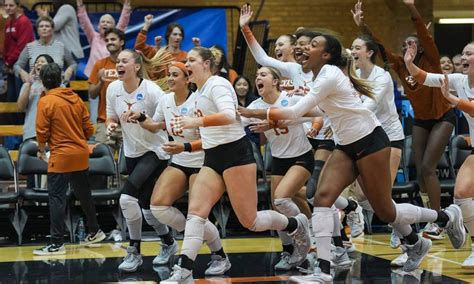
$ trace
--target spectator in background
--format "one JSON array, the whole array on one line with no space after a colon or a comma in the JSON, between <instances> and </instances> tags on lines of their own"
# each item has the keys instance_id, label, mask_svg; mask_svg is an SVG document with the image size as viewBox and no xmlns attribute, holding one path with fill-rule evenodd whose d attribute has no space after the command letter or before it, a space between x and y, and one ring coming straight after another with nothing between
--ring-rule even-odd
<instances>
[{"instance_id":1,"label":"spectator in background","mask_svg":"<svg viewBox=\"0 0 474 284\"><path fill-rule=\"evenodd\" d=\"M66 48L64 44L53 37L53 33L55 25L53 19L47 15L42 17L39 17L36 23L39 39L27 44L21 53L14 67L16 73L18 73L23 82L29 81L29 73L25 70L33 70L34 66L35 60L40 54L49 54L54 60L62 69L66 69L63 76L63 84L67 85L74 74L77 65L71 54L70 50Z\"/></svg>"},{"instance_id":2,"label":"spectator in background","mask_svg":"<svg viewBox=\"0 0 474 284\"><path fill-rule=\"evenodd\" d=\"M88 81L89 85L89 97L93 99L99 98L99 105L97 119L97 126L95 136L95 140L100 143L104 143L108 141L106 133L105 120L106 122L106 92L110 83L118 79L118 75L116 69L116 64L118 55L122 50L125 43L125 36L124 32L116 28L108 29L105 33L104 32L106 45L109 52L110 56L101 59L95 63ZM116 137L114 134L109 141L115 141L115 145L118 151L120 137ZM121 133L120 131L114 133ZM118 138L117 142L115 138Z\"/></svg>"},{"instance_id":3,"label":"spectator in background","mask_svg":"<svg viewBox=\"0 0 474 284\"><path fill-rule=\"evenodd\" d=\"M172 54L165 49L160 48L161 44L161 36L155 37L155 46L146 44L148 30L152 24L153 19L153 15L149 14L144 17L144 25L142 29L138 34L134 46L135 50L140 51L143 55L144 66L146 71L144 78L154 81L157 84L164 90L168 90L167 78L168 69L172 62L176 61Z\"/></svg>"},{"instance_id":4,"label":"spectator in background","mask_svg":"<svg viewBox=\"0 0 474 284\"><path fill-rule=\"evenodd\" d=\"M251 83L249 79L244 76L240 75L234 80L233 86L237 96L239 106L246 107L255 100L260 98L254 94L251 89ZM250 130L249 126L245 126L245 131L248 138L257 145L260 145L260 133L255 133Z\"/></svg>"},{"instance_id":5,"label":"spectator in background","mask_svg":"<svg viewBox=\"0 0 474 284\"><path fill-rule=\"evenodd\" d=\"M110 55L106 47L105 38L105 31L115 27L120 30L125 31L129 23L131 12L130 0L124 0L123 9L119 21L117 25L115 25L115 19L109 14L102 15L98 27L99 32L96 32L89 18L85 7L82 0L77 0L78 16L79 22L81 27L85 33L90 46L90 53L88 61L84 71L84 74L89 77L95 62Z\"/></svg>"},{"instance_id":6,"label":"spectator in background","mask_svg":"<svg viewBox=\"0 0 474 284\"><path fill-rule=\"evenodd\" d=\"M34 67L30 73L28 80L23 84L20 93L17 103L20 110L25 112L25 120L23 130L23 141L36 138L36 129L35 127L36 123L37 105L41 95L44 91L44 87L39 77L41 68L45 65L50 63L54 63L53 59L50 55L46 54L41 54L36 58L35 62Z\"/></svg>"},{"instance_id":7,"label":"spectator in background","mask_svg":"<svg viewBox=\"0 0 474 284\"><path fill-rule=\"evenodd\" d=\"M6 93L7 89L6 75L4 72L4 57L5 27L8 17L4 9L4 0L0 1L0 95L2 95Z\"/></svg>"},{"instance_id":8,"label":"spectator in background","mask_svg":"<svg viewBox=\"0 0 474 284\"><path fill-rule=\"evenodd\" d=\"M34 41L33 27L30 21L23 13L21 6L21 2L18 0L5 0L4 5L5 11L9 18L6 23L5 28L4 58L5 68L4 68L7 74L8 87L7 96L7 101L16 101L19 93L22 82L14 75L13 68L18 59L20 54L28 43Z\"/></svg>"},{"instance_id":9,"label":"spectator in background","mask_svg":"<svg viewBox=\"0 0 474 284\"><path fill-rule=\"evenodd\" d=\"M54 22L54 36L56 40L60 41L70 49L73 55L76 59L80 59L84 57L84 55L80 41L79 36L78 22L77 17L76 8L76 4L74 0L64 0L60 1L56 0L52 0L53 10L56 13L53 18ZM38 16L48 16L48 11L43 9L37 9Z\"/></svg>"},{"instance_id":10,"label":"spectator in background","mask_svg":"<svg viewBox=\"0 0 474 284\"><path fill-rule=\"evenodd\" d=\"M452 57L452 61L454 66L454 73L463 73L463 68L461 63L461 59L462 55L460 54L456 54L456 55Z\"/></svg>"},{"instance_id":11,"label":"spectator in background","mask_svg":"<svg viewBox=\"0 0 474 284\"><path fill-rule=\"evenodd\" d=\"M232 85L236 79L238 75L236 71L232 69L229 63L228 63L226 55L224 50L221 46L217 45L216 45L214 50L216 50L215 54L214 55L216 59L216 65L217 67L213 75L217 75L226 79L229 80Z\"/></svg>"},{"instance_id":12,"label":"spectator in background","mask_svg":"<svg viewBox=\"0 0 474 284\"><path fill-rule=\"evenodd\" d=\"M242 75L238 75L233 84L234 89L237 95L238 100L238 104L243 107L247 107L250 103L259 98L258 96L254 95L251 89L251 85L250 80L246 77Z\"/></svg>"},{"instance_id":13,"label":"spectator in background","mask_svg":"<svg viewBox=\"0 0 474 284\"><path fill-rule=\"evenodd\" d=\"M176 23L170 23L167 27L165 34L165 39L166 37L167 45L163 48L171 53L175 61L182 62L186 62L187 52L181 50L181 44L184 38L184 29L180 24ZM159 37L154 39L157 46L159 43Z\"/></svg>"},{"instance_id":14,"label":"spectator in background","mask_svg":"<svg viewBox=\"0 0 474 284\"><path fill-rule=\"evenodd\" d=\"M452 62L450 57L445 55L442 55L440 59L440 63L441 69L443 74L450 74L454 72L454 67L453 62Z\"/></svg>"},{"instance_id":15,"label":"spectator in background","mask_svg":"<svg viewBox=\"0 0 474 284\"><path fill-rule=\"evenodd\" d=\"M115 19L109 14L105 14L101 16L98 26L98 32L95 31L82 0L77 0L78 16L79 22L82 29L86 35L88 43L90 44L90 49L89 58L84 70L84 74L89 78L95 62L110 55L106 47L104 32L111 28L116 28L125 32L130 20L130 16L132 11L130 4L130 0L125 0L120 18L116 26ZM93 99L89 98L90 103L89 108L91 115L91 121L96 122L99 105L98 99Z\"/></svg>"},{"instance_id":16,"label":"spectator in background","mask_svg":"<svg viewBox=\"0 0 474 284\"><path fill-rule=\"evenodd\" d=\"M70 183L76 197L79 201L86 216L89 233L82 244L87 245L102 241L106 236L100 229L97 221L96 210L88 181L89 155L89 148L86 141L93 134L93 127L90 122L88 112L81 98L69 88L61 88L61 68L56 62L41 67L40 76L47 94L39 100L36 121L36 129L38 145L38 159L48 160L48 192L51 241L45 247L32 251L36 255L53 255L66 253L64 245L66 193ZM45 154L46 142L50 149L49 160Z\"/></svg>"}]
</instances>

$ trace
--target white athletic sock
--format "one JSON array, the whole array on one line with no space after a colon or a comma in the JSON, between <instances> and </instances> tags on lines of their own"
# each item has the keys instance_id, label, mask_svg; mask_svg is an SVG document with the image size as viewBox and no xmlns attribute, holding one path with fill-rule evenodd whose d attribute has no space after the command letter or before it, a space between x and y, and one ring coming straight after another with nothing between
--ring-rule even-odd
<instances>
[{"instance_id":1,"label":"white athletic sock","mask_svg":"<svg viewBox=\"0 0 474 284\"><path fill-rule=\"evenodd\" d=\"M318 256L319 259L330 261L332 256L331 251L331 242L333 234L334 224L334 211L332 208L322 207L315 207L313 211L313 215L312 220L313 228L316 240L316 244Z\"/></svg>"},{"instance_id":2,"label":"white athletic sock","mask_svg":"<svg viewBox=\"0 0 474 284\"><path fill-rule=\"evenodd\" d=\"M181 254L186 255L190 259L194 261L195 260L200 249L202 245L204 232L204 225L206 220L196 215L188 214L188 217L186 223L184 234L184 238L181 251Z\"/></svg>"},{"instance_id":3,"label":"white athletic sock","mask_svg":"<svg viewBox=\"0 0 474 284\"><path fill-rule=\"evenodd\" d=\"M221 249L222 247L220 236L218 231L215 225L213 224L208 220L207 219L204 225L204 231L203 238L207 245L211 251L211 252L215 252Z\"/></svg>"},{"instance_id":4,"label":"white athletic sock","mask_svg":"<svg viewBox=\"0 0 474 284\"><path fill-rule=\"evenodd\" d=\"M119 202L128 227L129 235L131 240L141 240L142 234L142 212L138 203L138 199L129 195L125 194L121 194Z\"/></svg>"}]
</instances>

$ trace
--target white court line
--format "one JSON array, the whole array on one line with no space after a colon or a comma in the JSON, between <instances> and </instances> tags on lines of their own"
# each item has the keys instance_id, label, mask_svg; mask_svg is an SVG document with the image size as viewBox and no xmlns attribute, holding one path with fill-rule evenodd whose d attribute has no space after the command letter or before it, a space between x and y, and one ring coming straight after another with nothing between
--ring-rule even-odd
<instances>
[{"instance_id":1,"label":"white court line","mask_svg":"<svg viewBox=\"0 0 474 284\"><path fill-rule=\"evenodd\" d=\"M434 256L436 255L431 255L431 253L430 253L426 256L437 260L447 261L445 262L447 262L461 266L463 264L459 262L458 262L448 259L442 257ZM381 245L389 245L389 243L382 242L369 239L364 239L362 240L366 241Z\"/></svg>"}]
</instances>

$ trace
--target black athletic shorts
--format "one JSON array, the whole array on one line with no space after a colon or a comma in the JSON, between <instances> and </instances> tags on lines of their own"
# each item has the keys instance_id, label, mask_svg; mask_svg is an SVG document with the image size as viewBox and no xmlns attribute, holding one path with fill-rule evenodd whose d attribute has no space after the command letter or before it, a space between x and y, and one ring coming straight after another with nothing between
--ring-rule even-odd
<instances>
[{"instance_id":1,"label":"black athletic shorts","mask_svg":"<svg viewBox=\"0 0 474 284\"><path fill-rule=\"evenodd\" d=\"M246 135L238 140L225 144L220 145L213 148L208 149L204 149L205 155L204 162L203 166L209 167L215 171L221 176L225 170L232 167L255 163L256 163L253 153L251 142Z\"/></svg>"},{"instance_id":2,"label":"black athletic shorts","mask_svg":"<svg viewBox=\"0 0 474 284\"><path fill-rule=\"evenodd\" d=\"M390 142L384 130L378 125L373 131L373 132L358 140L352 143L345 145L336 145L336 149L338 149L344 152L352 159L356 161L385 148L390 147Z\"/></svg>"},{"instance_id":3,"label":"black athletic shorts","mask_svg":"<svg viewBox=\"0 0 474 284\"><path fill-rule=\"evenodd\" d=\"M331 139L324 139L322 140L318 139L308 138L309 141L312 146L313 150L316 151L319 149L324 150L333 151L335 148L335 144L333 140Z\"/></svg>"},{"instance_id":4,"label":"black athletic shorts","mask_svg":"<svg viewBox=\"0 0 474 284\"><path fill-rule=\"evenodd\" d=\"M440 118L438 119L430 119L426 120L418 119L414 119L414 121L413 125L417 125L415 126L421 127L429 131L431 131L434 126L435 125L439 122L441 122L445 121L450 123L454 125L455 127L456 121L456 116L455 111L452 109L448 111Z\"/></svg>"},{"instance_id":5,"label":"black athletic shorts","mask_svg":"<svg viewBox=\"0 0 474 284\"><path fill-rule=\"evenodd\" d=\"M191 175L196 174L199 172L200 168L194 168L182 166L171 162L169 165L170 166L180 170L185 174L188 179L189 179Z\"/></svg>"},{"instance_id":6,"label":"black athletic shorts","mask_svg":"<svg viewBox=\"0 0 474 284\"><path fill-rule=\"evenodd\" d=\"M400 139L402 140L390 141L390 147L395 148L399 148L397 149L403 150L404 144L404 139Z\"/></svg>"},{"instance_id":7,"label":"black athletic shorts","mask_svg":"<svg viewBox=\"0 0 474 284\"><path fill-rule=\"evenodd\" d=\"M273 175L284 176L292 166L296 166L296 165L304 167L310 174L313 172L314 166L314 158L311 150L297 157L289 158L281 158L273 157L272 164L271 174Z\"/></svg>"}]
</instances>

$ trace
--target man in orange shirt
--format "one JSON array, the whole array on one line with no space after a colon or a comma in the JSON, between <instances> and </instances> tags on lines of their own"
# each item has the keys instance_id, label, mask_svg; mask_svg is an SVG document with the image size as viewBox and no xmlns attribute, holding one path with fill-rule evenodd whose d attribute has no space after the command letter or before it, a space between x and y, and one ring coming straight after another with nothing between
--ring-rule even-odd
<instances>
[{"instance_id":1,"label":"man in orange shirt","mask_svg":"<svg viewBox=\"0 0 474 284\"><path fill-rule=\"evenodd\" d=\"M110 140L107 139L105 123L106 117L106 94L107 88L110 83L118 79L116 68L117 56L122 51L125 41L125 36L124 32L115 28L105 31L105 40L107 49L110 53L110 56L101 59L95 63L92 70L88 81L89 85L89 97L93 99L99 97L99 102L97 123L97 127L95 135L95 139L97 142L111 144L113 148L118 149L120 148L122 137L115 133L121 133L121 131L116 131L113 136L110 137Z\"/></svg>"},{"instance_id":2,"label":"man in orange shirt","mask_svg":"<svg viewBox=\"0 0 474 284\"><path fill-rule=\"evenodd\" d=\"M93 127L90 120L88 111L80 97L69 88L61 88L61 69L57 63L51 63L42 67L40 77L45 89L46 95L39 99L36 120L36 129L38 145L38 157L43 160L48 161L48 188L50 219L50 226L51 240L49 244L42 248L32 251L36 255L46 255L65 254L65 250L63 237L65 231L64 226L65 208L67 200L66 193L70 182L76 197L80 202L87 219L88 228L90 232L84 241L85 245L98 242L104 239L105 235L99 228L96 215L96 210L89 185L87 172L88 168L89 150L87 139L93 134ZM46 142L50 150L49 162L45 152Z\"/></svg>"}]
</instances>

